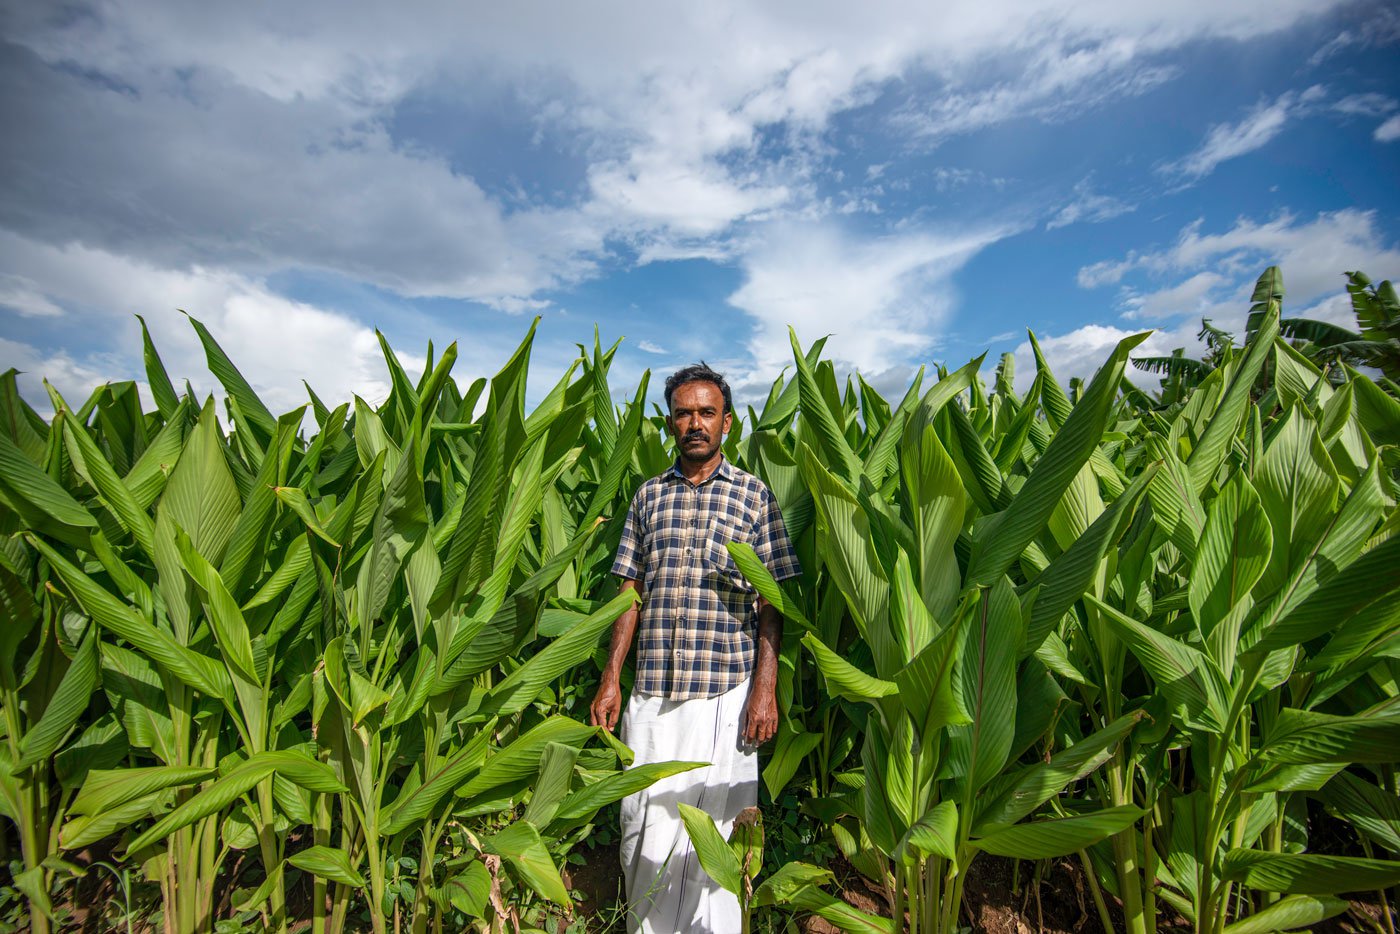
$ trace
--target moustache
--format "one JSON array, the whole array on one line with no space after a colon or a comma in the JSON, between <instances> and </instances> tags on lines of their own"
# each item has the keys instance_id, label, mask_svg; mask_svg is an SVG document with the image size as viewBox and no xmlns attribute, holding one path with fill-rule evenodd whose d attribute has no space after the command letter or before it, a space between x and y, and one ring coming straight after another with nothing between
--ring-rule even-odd
<instances>
[{"instance_id":1,"label":"moustache","mask_svg":"<svg viewBox=\"0 0 1400 934\"><path fill-rule=\"evenodd\" d=\"M693 431L686 434L682 440L684 444L696 440L708 442L710 439L708 435L701 431Z\"/></svg>"}]
</instances>

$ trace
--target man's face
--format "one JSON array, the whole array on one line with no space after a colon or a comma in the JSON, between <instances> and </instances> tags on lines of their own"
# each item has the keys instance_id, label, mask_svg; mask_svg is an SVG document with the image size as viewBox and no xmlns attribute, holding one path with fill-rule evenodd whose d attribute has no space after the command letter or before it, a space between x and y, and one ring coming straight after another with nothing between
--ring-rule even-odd
<instances>
[{"instance_id":1,"label":"man's face","mask_svg":"<svg viewBox=\"0 0 1400 934\"><path fill-rule=\"evenodd\" d=\"M723 395L719 388L711 382L693 381L676 388L672 395L668 424L677 442L681 459L698 464L708 461L718 452L725 434L731 429L732 413L725 413Z\"/></svg>"}]
</instances>

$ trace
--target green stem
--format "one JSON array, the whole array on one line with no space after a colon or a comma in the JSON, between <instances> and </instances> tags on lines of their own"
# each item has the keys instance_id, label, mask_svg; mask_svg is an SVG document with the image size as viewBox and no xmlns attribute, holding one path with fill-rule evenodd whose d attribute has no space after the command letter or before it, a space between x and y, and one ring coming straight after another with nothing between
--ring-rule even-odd
<instances>
[{"instance_id":1,"label":"green stem","mask_svg":"<svg viewBox=\"0 0 1400 934\"><path fill-rule=\"evenodd\" d=\"M1146 934L1141 888L1142 881L1139 875L1137 855L1137 833L1135 827L1131 826L1111 838L1117 866L1126 931L1130 934ZM1131 791L1125 787L1121 748L1115 752L1108 775L1113 806L1132 804Z\"/></svg>"},{"instance_id":2,"label":"green stem","mask_svg":"<svg viewBox=\"0 0 1400 934\"><path fill-rule=\"evenodd\" d=\"M281 865L281 849L274 825L272 778L266 778L257 786L257 798L259 809L258 839L265 872L272 873ZM286 929L286 916L284 878L280 873L275 880L270 898L271 927L280 933Z\"/></svg>"},{"instance_id":3,"label":"green stem","mask_svg":"<svg viewBox=\"0 0 1400 934\"><path fill-rule=\"evenodd\" d=\"M1102 927L1105 932L1113 932L1114 930L1110 914L1091 862L1086 851L1081 849L1078 854L1085 873Z\"/></svg>"}]
</instances>

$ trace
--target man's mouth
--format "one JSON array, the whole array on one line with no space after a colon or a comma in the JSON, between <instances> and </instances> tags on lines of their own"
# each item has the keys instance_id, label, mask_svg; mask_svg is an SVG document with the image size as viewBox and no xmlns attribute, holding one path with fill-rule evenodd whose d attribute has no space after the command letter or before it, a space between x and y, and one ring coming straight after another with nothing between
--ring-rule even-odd
<instances>
[{"instance_id":1,"label":"man's mouth","mask_svg":"<svg viewBox=\"0 0 1400 934\"><path fill-rule=\"evenodd\" d=\"M687 435L684 439L684 444L690 444L700 442L706 444L709 440L708 436L697 434L695 435Z\"/></svg>"}]
</instances>

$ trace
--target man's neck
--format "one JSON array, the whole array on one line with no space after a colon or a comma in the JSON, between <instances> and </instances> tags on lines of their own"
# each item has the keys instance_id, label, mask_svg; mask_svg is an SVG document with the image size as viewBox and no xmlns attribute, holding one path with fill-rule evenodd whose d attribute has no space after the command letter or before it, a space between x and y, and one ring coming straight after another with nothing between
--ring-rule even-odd
<instances>
[{"instance_id":1,"label":"man's neck","mask_svg":"<svg viewBox=\"0 0 1400 934\"><path fill-rule=\"evenodd\" d=\"M717 451L714 456L702 462L693 462L682 456L678 459L679 473L693 485L698 485L709 477L719 467L723 460L723 451Z\"/></svg>"}]
</instances>

